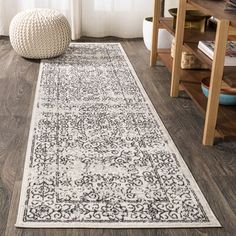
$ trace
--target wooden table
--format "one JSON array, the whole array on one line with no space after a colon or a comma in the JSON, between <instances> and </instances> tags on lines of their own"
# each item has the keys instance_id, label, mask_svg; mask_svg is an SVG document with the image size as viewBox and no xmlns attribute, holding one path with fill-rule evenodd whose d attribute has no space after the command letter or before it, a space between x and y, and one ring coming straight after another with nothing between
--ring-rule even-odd
<instances>
[{"instance_id":1,"label":"wooden table","mask_svg":"<svg viewBox=\"0 0 236 236\"><path fill-rule=\"evenodd\" d=\"M226 46L229 35L236 35L236 18L235 14L231 14L224 11L225 1L223 0L216 1L206 0L179 0L179 4L176 25L176 29L173 29L170 23L170 19L162 18L160 12L161 4L161 0L154 0L153 32L152 39L152 46L150 58L150 65L155 66L158 54L172 74L171 79L171 86L170 97L178 97L180 86L184 89L200 109L205 116L205 121L203 138L202 143L205 145L213 145L215 137L227 138L230 137L236 137L236 106L227 107L225 106L219 106L219 96L224 72L227 73L224 66L224 57L226 50ZM210 32L202 33L185 29L184 28L186 13L186 9L196 9L213 16L217 18L217 28L216 32ZM197 76L196 71L190 70L181 70L181 58L183 48L186 50L191 52L201 60L208 63L209 67L209 71L199 71ZM156 41L157 43L158 31L159 28L165 28L174 36L176 41L175 46L175 56L172 60L168 53L168 49L158 51ZM197 45L199 40L215 40L215 51L213 61L210 60L197 49ZM211 79L208 99L204 97L201 91L200 84L202 77L208 75Z\"/></svg>"}]
</instances>

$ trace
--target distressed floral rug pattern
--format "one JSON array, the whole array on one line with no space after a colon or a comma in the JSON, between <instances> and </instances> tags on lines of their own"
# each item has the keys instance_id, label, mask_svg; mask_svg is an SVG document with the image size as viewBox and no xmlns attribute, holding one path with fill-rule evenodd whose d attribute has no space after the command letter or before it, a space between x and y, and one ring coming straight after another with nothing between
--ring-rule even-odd
<instances>
[{"instance_id":1,"label":"distressed floral rug pattern","mask_svg":"<svg viewBox=\"0 0 236 236\"><path fill-rule=\"evenodd\" d=\"M41 65L30 132L17 222L16 227L108 227L112 228L123 227L145 228L150 227L209 227L220 226L159 117L153 107L120 44L116 43L83 43L72 44L65 54L60 57L50 60L44 60Z\"/></svg>"}]
</instances>

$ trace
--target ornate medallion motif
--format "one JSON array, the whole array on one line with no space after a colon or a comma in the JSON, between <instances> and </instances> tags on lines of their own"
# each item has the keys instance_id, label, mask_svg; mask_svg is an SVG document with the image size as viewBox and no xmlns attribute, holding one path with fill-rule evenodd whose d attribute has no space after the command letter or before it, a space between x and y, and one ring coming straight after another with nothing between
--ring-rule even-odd
<instances>
[{"instance_id":1,"label":"ornate medallion motif","mask_svg":"<svg viewBox=\"0 0 236 236\"><path fill-rule=\"evenodd\" d=\"M220 226L205 200L168 133L149 100L137 77L120 44L115 43L105 44L72 44L65 54L52 60L42 61L31 127L17 226L28 227L187 227Z\"/></svg>"}]
</instances>

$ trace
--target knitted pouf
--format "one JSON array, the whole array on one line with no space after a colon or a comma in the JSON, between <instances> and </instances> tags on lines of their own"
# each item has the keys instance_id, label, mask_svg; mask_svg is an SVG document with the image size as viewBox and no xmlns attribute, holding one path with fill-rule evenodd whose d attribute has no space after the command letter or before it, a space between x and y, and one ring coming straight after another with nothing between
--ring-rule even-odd
<instances>
[{"instance_id":1,"label":"knitted pouf","mask_svg":"<svg viewBox=\"0 0 236 236\"><path fill-rule=\"evenodd\" d=\"M57 56L63 53L69 45L71 37L71 31L70 26L66 18L62 14L55 10L45 9L33 9L21 12L16 15L11 22L9 31L10 39L12 46L17 53L22 56L27 58L38 59L49 58Z\"/></svg>"}]
</instances>

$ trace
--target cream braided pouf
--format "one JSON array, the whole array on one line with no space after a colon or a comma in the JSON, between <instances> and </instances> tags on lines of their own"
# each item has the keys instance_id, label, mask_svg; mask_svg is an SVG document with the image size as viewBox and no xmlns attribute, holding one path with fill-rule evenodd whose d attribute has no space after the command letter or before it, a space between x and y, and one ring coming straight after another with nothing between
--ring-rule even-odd
<instances>
[{"instance_id":1,"label":"cream braided pouf","mask_svg":"<svg viewBox=\"0 0 236 236\"><path fill-rule=\"evenodd\" d=\"M27 10L19 13L13 18L11 22L9 31L10 39L12 46L17 53L22 56L28 58L38 59L49 58L57 56L61 54L65 51L69 44L71 39L71 31L70 26L67 20L64 15L55 10L45 9L34 9L30 10Z\"/></svg>"}]
</instances>

